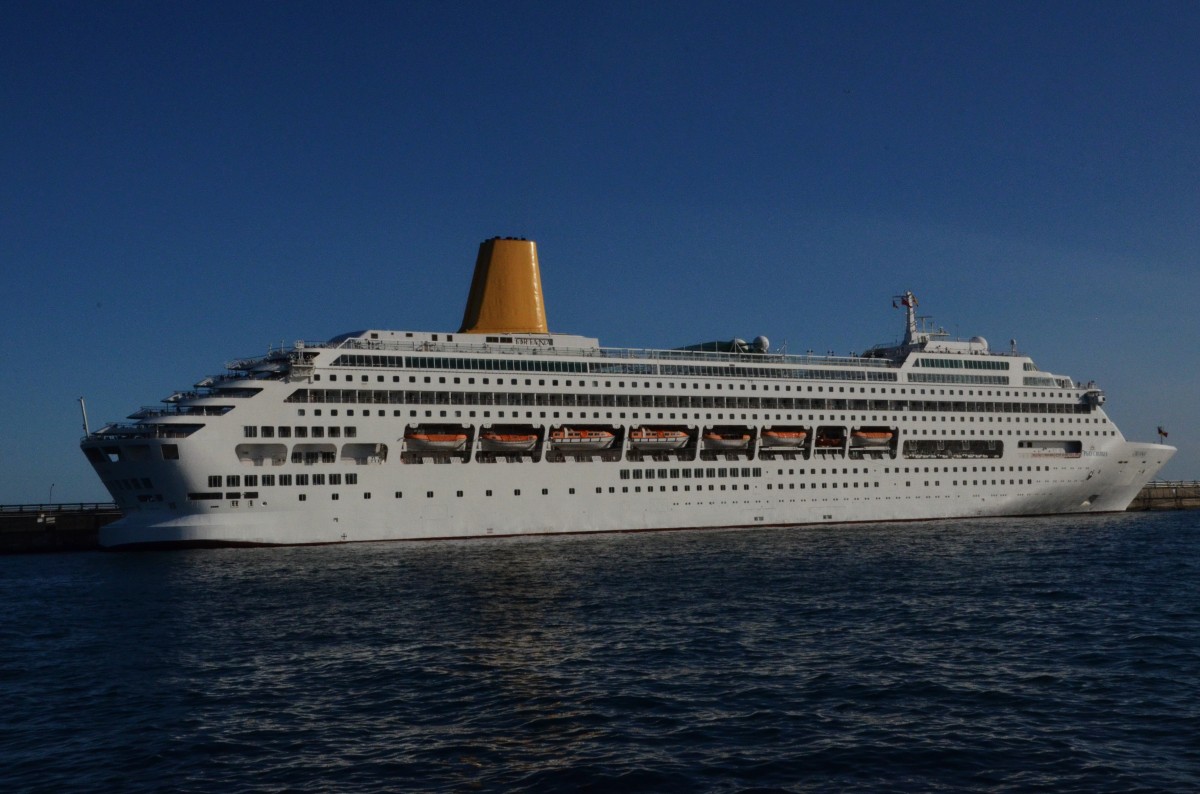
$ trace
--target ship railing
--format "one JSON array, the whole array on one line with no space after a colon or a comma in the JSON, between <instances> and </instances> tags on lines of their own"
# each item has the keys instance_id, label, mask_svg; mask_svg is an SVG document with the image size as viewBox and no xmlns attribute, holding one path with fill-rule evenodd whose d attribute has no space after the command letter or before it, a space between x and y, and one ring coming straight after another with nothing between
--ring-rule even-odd
<instances>
[{"instance_id":1,"label":"ship railing","mask_svg":"<svg viewBox=\"0 0 1200 794\"><path fill-rule=\"evenodd\" d=\"M186 438L203 425L191 424L145 423L137 424L111 423L81 438L81 442L132 439L165 439Z\"/></svg>"},{"instance_id":2,"label":"ship railing","mask_svg":"<svg viewBox=\"0 0 1200 794\"><path fill-rule=\"evenodd\" d=\"M231 406L198 406L194 405L180 406L173 404L169 407L151 406L143 406L127 418L136 419L141 419L167 417L216 416L221 416L230 411Z\"/></svg>"},{"instance_id":3,"label":"ship railing","mask_svg":"<svg viewBox=\"0 0 1200 794\"><path fill-rule=\"evenodd\" d=\"M0 513L72 513L106 511L114 511L118 509L116 503L92 503L56 503L26 504L0 505Z\"/></svg>"},{"instance_id":4,"label":"ship railing","mask_svg":"<svg viewBox=\"0 0 1200 794\"><path fill-rule=\"evenodd\" d=\"M367 350L392 350L418 352L440 352L456 354L469 353L514 353L563 356L600 356L600 348L595 347L555 346L534 346L498 343L478 343L430 341L409 341L346 339L336 344L304 342L304 349L315 348Z\"/></svg>"},{"instance_id":5,"label":"ship railing","mask_svg":"<svg viewBox=\"0 0 1200 794\"><path fill-rule=\"evenodd\" d=\"M248 374L236 374L246 372L242 370L234 370L204 377L197 381L195 385L208 391L205 393L201 393L200 396L213 396L216 386L232 382L251 382L263 380L281 379L286 375L287 369L282 369L277 372L255 372ZM198 393L194 390L182 395L186 397L193 397Z\"/></svg>"},{"instance_id":6,"label":"ship railing","mask_svg":"<svg viewBox=\"0 0 1200 794\"><path fill-rule=\"evenodd\" d=\"M854 355L847 356L810 354L794 355L779 353L725 353L721 352L642 348L572 347L534 347L519 345L490 343L476 344L453 342L378 340L367 340L351 338L332 344L321 342L302 342L302 349L386 350L453 354L496 353L544 356L670 361L713 362L734 364L762 363L839 366L880 369L895 369L898 365L890 360Z\"/></svg>"},{"instance_id":7,"label":"ship railing","mask_svg":"<svg viewBox=\"0 0 1200 794\"><path fill-rule=\"evenodd\" d=\"M601 355L608 358L639 359L647 359L673 361L694 361L723 362L733 364L760 363L774 363L810 365L814 364L840 366L866 367L886 369L895 368L894 364L885 360L851 356L822 355L812 354L798 355L763 353L727 353L708 351L610 348L601 348Z\"/></svg>"}]
</instances>

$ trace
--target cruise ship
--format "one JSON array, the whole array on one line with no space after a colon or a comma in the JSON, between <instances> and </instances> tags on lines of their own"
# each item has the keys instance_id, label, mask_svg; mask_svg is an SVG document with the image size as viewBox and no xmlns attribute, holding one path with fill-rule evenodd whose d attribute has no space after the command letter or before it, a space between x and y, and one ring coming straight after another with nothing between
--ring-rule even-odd
<instances>
[{"instance_id":1,"label":"cruise ship","mask_svg":"<svg viewBox=\"0 0 1200 794\"><path fill-rule=\"evenodd\" d=\"M457 332L367 330L341 334L325 342L300 342L226 364L223 372L85 436L80 446L124 515L100 531L103 547L275 545L696 528L751 527L1122 511L1177 450L1162 444L1129 442L1107 416L1103 390L1044 370L1015 348L995 352L982 337L956 341L917 315L917 298L909 291L892 299L907 317L903 341L847 357L774 353L766 338L709 342L678 349L606 348L594 338L548 332L536 246L524 238L493 238L480 245L462 325Z\"/></svg>"}]
</instances>

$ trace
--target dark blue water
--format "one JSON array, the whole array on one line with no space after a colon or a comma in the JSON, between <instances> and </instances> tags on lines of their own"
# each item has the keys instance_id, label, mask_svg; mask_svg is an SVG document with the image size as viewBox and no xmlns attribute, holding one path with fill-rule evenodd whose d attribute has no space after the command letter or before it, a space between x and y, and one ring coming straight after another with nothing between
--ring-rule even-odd
<instances>
[{"instance_id":1,"label":"dark blue water","mask_svg":"<svg viewBox=\"0 0 1200 794\"><path fill-rule=\"evenodd\" d=\"M674 533L305 548L0 557L0 791L847 791L1194 791L1200 789L1200 513L1162 513L1081 519L989 520L807 529Z\"/></svg>"}]
</instances>

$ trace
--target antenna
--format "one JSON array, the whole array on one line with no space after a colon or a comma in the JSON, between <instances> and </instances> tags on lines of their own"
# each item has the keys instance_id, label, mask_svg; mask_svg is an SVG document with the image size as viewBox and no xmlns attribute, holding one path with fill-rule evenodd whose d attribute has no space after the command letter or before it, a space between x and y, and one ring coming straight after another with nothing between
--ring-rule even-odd
<instances>
[{"instance_id":1,"label":"antenna","mask_svg":"<svg viewBox=\"0 0 1200 794\"><path fill-rule=\"evenodd\" d=\"M77 399L80 405L82 415L83 425L85 436L90 436L90 433L84 398L82 396Z\"/></svg>"}]
</instances>

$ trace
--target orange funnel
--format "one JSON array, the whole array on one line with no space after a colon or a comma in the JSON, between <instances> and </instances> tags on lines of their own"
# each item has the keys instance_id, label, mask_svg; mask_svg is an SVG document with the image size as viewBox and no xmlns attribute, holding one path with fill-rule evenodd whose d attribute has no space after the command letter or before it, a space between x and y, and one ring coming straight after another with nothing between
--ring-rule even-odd
<instances>
[{"instance_id":1,"label":"orange funnel","mask_svg":"<svg viewBox=\"0 0 1200 794\"><path fill-rule=\"evenodd\" d=\"M481 243L460 333L548 333L536 248L534 241L509 238L492 238Z\"/></svg>"}]
</instances>

